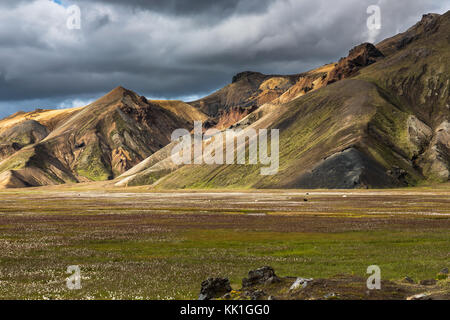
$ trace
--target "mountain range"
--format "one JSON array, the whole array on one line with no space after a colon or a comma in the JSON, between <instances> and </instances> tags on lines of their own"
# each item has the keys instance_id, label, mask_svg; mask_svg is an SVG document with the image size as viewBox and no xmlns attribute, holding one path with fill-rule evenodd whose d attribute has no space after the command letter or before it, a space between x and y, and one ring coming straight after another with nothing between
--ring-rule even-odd
<instances>
[{"instance_id":1,"label":"mountain range","mask_svg":"<svg viewBox=\"0 0 450 320\"><path fill-rule=\"evenodd\" d=\"M414 186L431 183L449 182L450 176L450 11L442 15L428 14L407 31L376 44L364 43L350 50L347 57L307 72L288 75L268 75L248 71L237 74L229 85L206 97L193 102L171 101L152 101L120 86L86 107L81 108L19 112L0 121L0 187L11 188L95 181L107 181L116 186L149 185L163 189L198 188L385 188ZM170 157L172 148L171 135L176 128L193 129L194 121L202 121L206 129L241 129L243 134L250 129L280 129L280 167L277 175L261 176L259 165L175 165Z\"/></svg>"}]
</instances>

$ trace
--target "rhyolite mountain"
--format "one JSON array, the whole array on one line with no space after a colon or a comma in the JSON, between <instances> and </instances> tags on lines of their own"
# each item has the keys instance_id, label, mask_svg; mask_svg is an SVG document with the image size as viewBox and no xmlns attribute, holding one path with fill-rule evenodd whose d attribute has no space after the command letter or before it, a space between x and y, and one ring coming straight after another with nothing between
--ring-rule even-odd
<instances>
[{"instance_id":1,"label":"rhyolite mountain","mask_svg":"<svg viewBox=\"0 0 450 320\"><path fill-rule=\"evenodd\" d=\"M380 188L411 186L449 181L450 161L450 11L442 15L432 14L423 15L422 20L405 32L374 45L365 43L351 49L348 55L337 62L307 72L288 75L266 75L255 72L243 72L234 77L231 84L200 100L186 103L181 102L149 101L126 89L118 88L92 104L82 108L63 110L40 110L30 113L18 113L0 121L0 184L6 187L28 186L114 179L112 183L119 186L146 185L164 189L197 188ZM175 165L170 157L173 144L169 141L172 130L179 128L193 129L193 120L203 120L205 127L248 129L280 129L280 169L274 176L261 176L259 165Z\"/></svg>"},{"instance_id":2,"label":"rhyolite mountain","mask_svg":"<svg viewBox=\"0 0 450 320\"><path fill-rule=\"evenodd\" d=\"M178 128L192 129L194 120L206 120L207 116L191 106L179 101L153 102L126 89L118 87L100 99L83 108L63 110L39 110L29 113L18 113L0 121L0 183L5 187L37 186L70 182L97 181L112 179L134 166L170 142L171 132Z\"/></svg>"}]
</instances>

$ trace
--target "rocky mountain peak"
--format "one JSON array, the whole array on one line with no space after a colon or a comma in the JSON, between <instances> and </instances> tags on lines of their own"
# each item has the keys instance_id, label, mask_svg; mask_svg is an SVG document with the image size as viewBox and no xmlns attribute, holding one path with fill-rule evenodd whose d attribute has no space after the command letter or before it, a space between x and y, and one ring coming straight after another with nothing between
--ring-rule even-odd
<instances>
[{"instance_id":1,"label":"rocky mountain peak","mask_svg":"<svg viewBox=\"0 0 450 320\"><path fill-rule=\"evenodd\" d=\"M377 48L381 50L386 56L388 56L404 48L410 44L420 39L428 37L437 32L441 23L441 19L449 18L448 17L449 12L442 16L442 15L432 13L428 13L423 15L421 20L405 32L384 40L377 45Z\"/></svg>"},{"instance_id":2,"label":"rocky mountain peak","mask_svg":"<svg viewBox=\"0 0 450 320\"><path fill-rule=\"evenodd\" d=\"M146 98L142 96L142 97L137 94L136 93L121 86L118 86L101 98L93 103L94 104L96 105L101 104L110 104L119 101L131 100L134 104L138 104L147 103L147 102Z\"/></svg>"},{"instance_id":3,"label":"rocky mountain peak","mask_svg":"<svg viewBox=\"0 0 450 320\"><path fill-rule=\"evenodd\" d=\"M364 43L357 46L350 50L348 56L340 60L333 71L329 74L327 82L329 84L352 76L358 72L362 68L372 64L376 62L380 59L384 58L383 53L376 48L373 44L369 43Z\"/></svg>"},{"instance_id":4,"label":"rocky mountain peak","mask_svg":"<svg viewBox=\"0 0 450 320\"><path fill-rule=\"evenodd\" d=\"M427 28L431 27L437 23L438 19L441 16L438 14L433 13L429 13L423 15L421 20L417 25L423 26Z\"/></svg>"},{"instance_id":5,"label":"rocky mountain peak","mask_svg":"<svg viewBox=\"0 0 450 320\"><path fill-rule=\"evenodd\" d=\"M375 62L380 58L385 56L372 44L370 43L364 43L357 46L350 50L347 58L346 59L351 61L356 64L362 66L366 66L371 64Z\"/></svg>"},{"instance_id":6,"label":"rocky mountain peak","mask_svg":"<svg viewBox=\"0 0 450 320\"><path fill-rule=\"evenodd\" d=\"M265 77L262 73L249 71L245 71L235 75L232 80L232 83L235 83L241 80L248 79L246 80L260 79Z\"/></svg>"},{"instance_id":7,"label":"rocky mountain peak","mask_svg":"<svg viewBox=\"0 0 450 320\"><path fill-rule=\"evenodd\" d=\"M129 95L133 96L137 94L136 93L121 86L117 86L119 87L114 88L111 92L106 95L109 95L119 97L123 97Z\"/></svg>"}]
</instances>

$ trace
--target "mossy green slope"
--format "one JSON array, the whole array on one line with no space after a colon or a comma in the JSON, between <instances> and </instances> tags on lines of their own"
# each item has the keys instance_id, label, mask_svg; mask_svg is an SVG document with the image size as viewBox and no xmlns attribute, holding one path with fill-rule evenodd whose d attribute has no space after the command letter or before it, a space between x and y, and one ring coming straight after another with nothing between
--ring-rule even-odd
<instances>
[{"instance_id":1,"label":"mossy green slope","mask_svg":"<svg viewBox=\"0 0 450 320\"><path fill-rule=\"evenodd\" d=\"M192 165L184 166L161 178L154 186L158 188L315 188L363 188L409 186L435 181L446 182L449 178L448 169L450 165L449 139L450 103L449 99L450 51L450 12L443 15L424 16L423 20L406 33L380 43L380 48L385 50L385 58L362 70L350 80L343 80L294 100L284 105L284 114L279 118L275 118L268 128L280 129L280 167L278 173L272 176L260 176L260 166L250 165ZM433 135L422 150L414 143L408 121L412 115L432 131ZM151 183L159 176L154 171L147 181Z\"/></svg>"},{"instance_id":2,"label":"mossy green slope","mask_svg":"<svg viewBox=\"0 0 450 320\"><path fill-rule=\"evenodd\" d=\"M310 184L303 178L326 159L347 149L352 148L372 159L371 155L367 153L370 142L370 135L368 131L368 124L380 114L392 114L397 108L383 99L376 86L368 82L356 80L345 80L299 98L287 104L287 110L282 117L272 124L271 128L280 129L280 167L277 174L270 176L261 176L260 171L261 165L195 165L185 166L167 176L157 183L159 188L221 188L225 187L248 188L286 188L321 187L323 186ZM386 167L383 183L378 183L379 177L360 182L355 186L382 187L401 186L402 182L390 178L386 173L389 167L399 163L394 160L384 164L377 164L377 169ZM323 187L334 188L339 188L344 181L333 181L333 175L328 175ZM414 177L418 175L413 169L408 167ZM374 167L366 167L366 171L374 170Z\"/></svg>"}]
</instances>

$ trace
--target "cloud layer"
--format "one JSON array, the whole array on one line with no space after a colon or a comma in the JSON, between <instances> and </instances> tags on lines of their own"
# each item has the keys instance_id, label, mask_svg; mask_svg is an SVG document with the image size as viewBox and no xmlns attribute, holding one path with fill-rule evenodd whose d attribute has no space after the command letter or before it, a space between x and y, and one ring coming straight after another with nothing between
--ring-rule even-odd
<instances>
[{"instance_id":1,"label":"cloud layer","mask_svg":"<svg viewBox=\"0 0 450 320\"><path fill-rule=\"evenodd\" d=\"M200 0L196 1L174 0L72 0L0 1L0 116L4 116L19 109L28 109L45 106L71 106L73 101L90 101L120 84L149 97L190 99L207 93L229 82L233 74L245 70L253 70L268 73L298 73L344 56L351 47L372 38L375 42L404 30L419 20L423 13L434 12L443 13L450 8L450 0L341 0L337 1L319 0ZM376 34L367 29L367 7L374 4L381 7L382 28ZM81 8L81 30L67 29L67 7L75 4Z\"/></svg>"}]
</instances>

